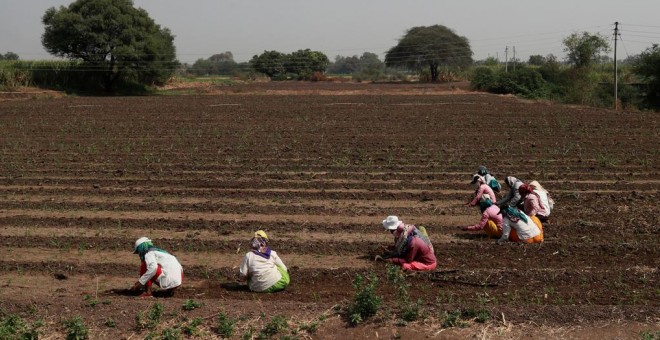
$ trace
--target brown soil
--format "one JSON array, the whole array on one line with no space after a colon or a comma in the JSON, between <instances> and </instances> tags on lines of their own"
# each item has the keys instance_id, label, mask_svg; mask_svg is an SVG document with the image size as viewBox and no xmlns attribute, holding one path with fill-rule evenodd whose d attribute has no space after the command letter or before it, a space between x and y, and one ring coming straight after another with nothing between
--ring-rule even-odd
<instances>
[{"instance_id":1,"label":"brown soil","mask_svg":"<svg viewBox=\"0 0 660 340\"><path fill-rule=\"evenodd\" d=\"M464 85L313 83L265 83L230 86L206 85L205 95L111 98L71 97L0 101L0 316L15 313L29 321L44 320L42 334L52 339L65 336L63 321L80 315L94 338L133 338L146 336L150 331L136 329L136 315L161 302L166 312L155 332L183 325L194 317L203 317L199 337L215 337L216 315L222 311L237 320L237 339L253 328L254 337L273 316L285 315L290 327L281 334L317 338L549 338L639 338L642 332L660 331L659 216L654 213L660 194L658 154L660 123L655 113L627 112L526 101L465 91ZM539 180L553 195L556 205L542 245L497 244L492 240L458 228L479 221L478 210L463 205L471 199L470 175L483 163L501 180L510 173L526 181ZM423 317L402 327L395 288L388 281L384 264L372 259L392 238L379 224L390 213L407 222L425 226L434 242L440 268L408 277L412 299L422 299ZM138 258L129 252L133 241L144 234L178 257L185 268L186 282L174 297L140 300L125 291L137 278ZM237 283L236 271L252 231L262 227L270 234L275 249L290 268L292 284L285 292L267 295L250 293ZM351 283L357 274L377 274L384 305L378 314L358 327L349 327L344 314L355 293ZM466 328L443 326L449 312L461 311ZM203 307L187 312L181 306L189 299L203 303ZM486 311L490 317L483 325L469 311ZM318 323L316 331L303 328ZM105 325L111 318L117 327Z\"/></svg>"}]
</instances>

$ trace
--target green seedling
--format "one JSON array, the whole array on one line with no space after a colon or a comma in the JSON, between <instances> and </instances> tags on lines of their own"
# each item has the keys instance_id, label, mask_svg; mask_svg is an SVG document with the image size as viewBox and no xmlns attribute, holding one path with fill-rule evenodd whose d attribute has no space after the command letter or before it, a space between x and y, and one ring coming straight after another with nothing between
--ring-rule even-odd
<instances>
[{"instance_id":1,"label":"green seedling","mask_svg":"<svg viewBox=\"0 0 660 340\"><path fill-rule=\"evenodd\" d=\"M67 320L64 322L66 329L66 340L80 340L88 338L88 330L80 317L74 317L74 318Z\"/></svg>"},{"instance_id":2,"label":"green seedling","mask_svg":"<svg viewBox=\"0 0 660 340\"><path fill-rule=\"evenodd\" d=\"M275 335L288 328L288 324L287 319L283 316L273 316L270 322L265 325L260 332L259 335L260 338L264 337L269 338Z\"/></svg>"},{"instance_id":3,"label":"green seedling","mask_svg":"<svg viewBox=\"0 0 660 340\"><path fill-rule=\"evenodd\" d=\"M191 299L187 299L185 303L183 304L182 308L187 311L193 310L201 307L203 304L199 302L197 302Z\"/></svg>"},{"instance_id":4,"label":"green seedling","mask_svg":"<svg viewBox=\"0 0 660 340\"><path fill-rule=\"evenodd\" d=\"M375 290L378 280L377 276L372 273L369 277L367 282L362 275L357 274L353 282L353 286L356 291L356 294L354 300L348 308L348 315L350 324L354 326L362 322L367 318L376 314L382 302L382 298L376 294Z\"/></svg>"},{"instance_id":5,"label":"green seedling","mask_svg":"<svg viewBox=\"0 0 660 340\"><path fill-rule=\"evenodd\" d=\"M232 319L223 312L221 312L218 316L216 332L220 336L225 338L229 338L233 336L235 331L235 326L236 320Z\"/></svg>"}]
</instances>

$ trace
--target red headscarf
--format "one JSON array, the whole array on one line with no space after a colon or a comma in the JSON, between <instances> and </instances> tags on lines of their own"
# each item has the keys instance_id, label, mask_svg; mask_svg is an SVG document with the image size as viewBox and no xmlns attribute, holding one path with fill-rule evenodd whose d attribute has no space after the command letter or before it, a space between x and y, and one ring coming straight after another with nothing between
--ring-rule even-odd
<instances>
[{"instance_id":1,"label":"red headscarf","mask_svg":"<svg viewBox=\"0 0 660 340\"><path fill-rule=\"evenodd\" d=\"M519 190L518 190L521 196L524 197L529 194L533 192L533 188L530 185L526 184L522 184L519 188Z\"/></svg>"}]
</instances>

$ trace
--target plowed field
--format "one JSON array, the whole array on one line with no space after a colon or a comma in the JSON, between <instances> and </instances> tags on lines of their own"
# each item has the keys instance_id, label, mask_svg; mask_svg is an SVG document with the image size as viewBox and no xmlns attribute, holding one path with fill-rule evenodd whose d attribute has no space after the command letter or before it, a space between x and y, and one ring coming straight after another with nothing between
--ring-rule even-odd
<instances>
[{"instance_id":1,"label":"plowed field","mask_svg":"<svg viewBox=\"0 0 660 340\"><path fill-rule=\"evenodd\" d=\"M151 331L136 327L136 316L158 303L164 305L164 315L152 332L179 331L195 317L203 317L197 336L216 337L216 315L221 311L237 321L235 337L256 336L273 316L285 316L289 328L276 334L300 338L451 337L637 337L643 332L660 330L660 219L656 209L660 198L660 120L657 113L615 112L611 110L522 101L515 98L455 91L431 86L284 83L244 86L220 94L114 98L79 97L0 101L0 316L15 313L29 321L43 320L42 335L57 338L67 333L63 321L80 316L94 338L143 338ZM509 173L526 181L539 180L557 202L542 245L496 244L494 240L458 228L479 221L478 209L464 206L471 198L470 175L483 163L501 180ZM440 264L436 271L406 277L412 299L422 298L422 318L402 325L396 289L388 280L384 263L372 261L381 246L393 242L379 223L388 215L397 215L406 222L427 227ZM140 235L177 255L185 270L185 285L171 298L136 299L125 291L138 279L139 260L129 249ZM251 293L236 286L236 273L252 232L263 228L291 272L292 284L285 292L267 295ZM378 292L385 300L378 314L356 328L349 327L343 312L356 294L351 284L356 274L377 274ZM460 310L464 328L447 326L447 314ZM478 323L469 311L487 312L486 323ZM181 306L190 299L203 305L189 312Z\"/></svg>"}]
</instances>

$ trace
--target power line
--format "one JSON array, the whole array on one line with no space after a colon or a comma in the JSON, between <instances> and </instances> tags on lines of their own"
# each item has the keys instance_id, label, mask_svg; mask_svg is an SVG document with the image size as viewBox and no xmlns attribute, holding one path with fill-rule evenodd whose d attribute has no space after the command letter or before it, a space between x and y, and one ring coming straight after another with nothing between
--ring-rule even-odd
<instances>
[{"instance_id":1,"label":"power line","mask_svg":"<svg viewBox=\"0 0 660 340\"><path fill-rule=\"evenodd\" d=\"M660 26L646 25L639 25L629 24L625 23L626 26L640 27L653 28L659 28L660 30ZM619 23L622 24L623 26L623 23Z\"/></svg>"},{"instance_id":2,"label":"power line","mask_svg":"<svg viewBox=\"0 0 660 340\"><path fill-rule=\"evenodd\" d=\"M636 34L627 34L627 36L635 37L640 38L652 38L650 39L656 38L660 39L660 34L657 36L640 35Z\"/></svg>"},{"instance_id":3,"label":"power line","mask_svg":"<svg viewBox=\"0 0 660 340\"><path fill-rule=\"evenodd\" d=\"M621 34L619 35L622 46L623 45L625 53L626 53L627 58L630 58L630 56L628 52L623 39L621 35Z\"/></svg>"},{"instance_id":4,"label":"power line","mask_svg":"<svg viewBox=\"0 0 660 340\"><path fill-rule=\"evenodd\" d=\"M630 32L637 33L647 34L660 35L660 32L656 32L642 31L630 30L626 30L626 32Z\"/></svg>"}]
</instances>

